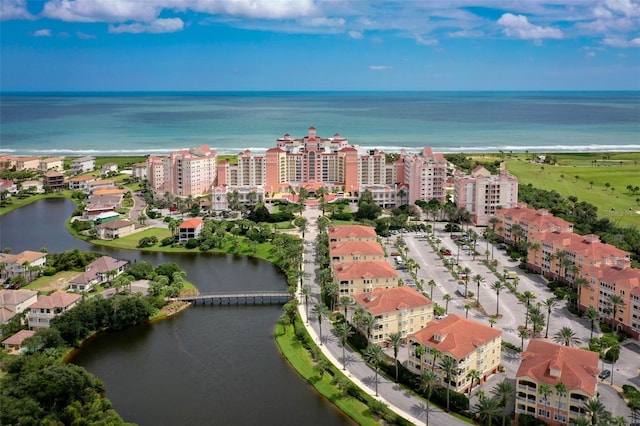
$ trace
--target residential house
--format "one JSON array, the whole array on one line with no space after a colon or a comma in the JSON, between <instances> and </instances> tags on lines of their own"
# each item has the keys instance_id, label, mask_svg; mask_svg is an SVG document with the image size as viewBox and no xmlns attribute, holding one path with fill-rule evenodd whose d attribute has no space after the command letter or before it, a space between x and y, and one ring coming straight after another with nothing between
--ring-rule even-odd
<instances>
[{"instance_id":1,"label":"residential house","mask_svg":"<svg viewBox=\"0 0 640 426\"><path fill-rule=\"evenodd\" d=\"M92 181L87 184L87 190L89 193L93 193L96 189L101 188L111 188L115 187L115 184L113 180L104 179L102 180L96 180Z\"/></svg>"},{"instance_id":2,"label":"residential house","mask_svg":"<svg viewBox=\"0 0 640 426\"><path fill-rule=\"evenodd\" d=\"M86 175L84 176L78 176L70 178L68 182L70 190L88 191L89 184L94 181L95 181L95 177L90 175Z\"/></svg>"},{"instance_id":3,"label":"residential house","mask_svg":"<svg viewBox=\"0 0 640 426\"><path fill-rule=\"evenodd\" d=\"M5 349L10 350L16 351L20 350L25 339L34 335L37 332L33 330L21 330L4 340L0 343Z\"/></svg>"},{"instance_id":4,"label":"residential house","mask_svg":"<svg viewBox=\"0 0 640 426\"><path fill-rule=\"evenodd\" d=\"M341 225L328 228L328 237L330 243L340 241L377 241L377 235L374 228L368 226L358 225Z\"/></svg>"},{"instance_id":5,"label":"residential house","mask_svg":"<svg viewBox=\"0 0 640 426\"><path fill-rule=\"evenodd\" d=\"M26 180L17 185L21 186L22 191L25 191L30 192L36 194L40 194L44 193L44 186L42 181L38 180Z\"/></svg>"},{"instance_id":6,"label":"residential house","mask_svg":"<svg viewBox=\"0 0 640 426\"><path fill-rule=\"evenodd\" d=\"M526 350L522 354L522 359L516 375L516 416L523 414L528 414L535 417L549 425L567 424L585 415L585 404L589 399L597 396L598 353L576 348L555 344L542 339L531 339Z\"/></svg>"},{"instance_id":7,"label":"residential house","mask_svg":"<svg viewBox=\"0 0 640 426\"><path fill-rule=\"evenodd\" d=\"M365 311L373 316L376 320L374 328L371 332L371 343L382 344L387 340L389 334L399 332L403 338L412 333L416 332L426 326L433 318L433 302L414 289L406 286L386 289L378 288L369 293L358 294L353 296L355 303ZM359 331L366 335L364 330Z\"/></svg>"},{"instance_id":8,"label":"residential house","mask_svg":"<svg viewBox=\"0 0 640 426\"><path fill-rule=\"evenodd\" d=\"M114 203L88 203L85 207L83 213L83 218L89 220L93 220L101 214L106 213L116 212L118 205Z\"/></svg>"},{"instance_id":9,"label":"residential house","mask_svg":"<svg viewBox=\"0 0 640 426\"><path fill-rule=\"evenodd\" d=\"M119 169L118 170L118 165L115 163L106 163L101 166L100 173L101 176L107 175L110 173L117 173Z\"/></svg>"},{"instance_id":10,"label":"residential house","mask_svg":"<svg viewBox=\"0 0 640 426\"><path fill-rule=\"evenodd\" d=\"M69 291L89 291L93 286L102 284L111 280L123 273L126 269L129 261L116 259L109 256L103 256L95 260L85 267L85 272L70 280L69 285Z\"/></svg>"},{"instance_id":11,"label":"residential house","mask_svg":"<svg viewBox=\"0 0 640 426\"><path fill-rule=\"evenodd\" d=\"M484 383L488 376L497 372L500 365L501 343L501 330L487 326L476 321L464 318L454 314L450 314L442 319L432 321L422 329L408 336L409 348L408 369L419 376L424 369L431 369L442 377L442 382L446 383L445 376L440 364L444 357L449 357L457 361L458 369L452 376L450 383L451 389L460 392L467 391L472 384L470 378L466 376L472 370L478 371L480 375L480 383Z\"/></svg>"},{"instance_id":12,"label":"residential house","mask_svg":"<svg viewBox=\"0 0 640 426\"><path fill-rule=\"evenodd\" d=\"M16 184L11 180L0 179L0 194L4 194L2 196L3 198L11 196L17 194L18 190Z\"/></svg>"},{"instance_id":13,"label":"residential house","mask_svg":"<svg viewBox=\"0 0 640 426\"><path fill-rule=\"evenodd\" d=\"M0 282L3 282L17 276L24 276L26 281L29 282L39 276L39 270L44 267L46 263L47 253L32 251L24 251L20 253L14 254L0 253L0 262L3 266L2 270L0 270Z\"/></svg>"},{"instance_id":14,"label":"residential house","mask_svg":"<svg viewBox=\"0 0 640 426\"><path fill-rule=\"evenodd\" d=\"M339 286L339 290L342 295L353 295L370 292L377 288L381 288L385 289L397 287L398 274L392 266L386 261L356 261L358 262L335 263L331 265L334 278Z\"/></svg>"},{"instance_id":15,"label":"residential house","mask_svg":"<svg viewBox=\"0 0 640 426\"><path fill-rule=\"evenodd\" d=\"M0 292L0 309L2 312L0 320L0 324L7 322L16 315L25 311L29 306L37 301L37 291L27 290L16 290L2 289Z\"/></svg>"},{"instance_id":16,"label":"residential house","mask_svg":"<svg viewBox=\"0 0 640 426\"><path fill-rule=\"evenodd\" d=\"M40 328L48 328L52 319L77 305L83 297L79 294L73 294L61 291L56 291L52 295L40 297L37 302L30 306L27 316L27 322L30 330L36 330Z\"/></svg>"},{"instance_id":17,"label":"residential house","mask_svg":"<svg viewBox=\"0 0 640 426\"><path fill-rule=\"evenodd\" d=\"M145 163L136 163L132 165L132 178L139 181L143 181L147 179L147 164Z\"/></svg>"},{"instance_id":18,"label":"residential house","mask_svg":"<svg viewBox=\"0 0 640 426\"><path fill-rule=\"evenodd\" d=\"M124 237L131 234L135 232L135 223L131 221L127 220L115 220L111 221L105 222L96 226L97 235L99 239L111 240Z\"/></svg>"},{"instance_id":19,"label":"residential house","mask_svg":"<svg viewBox=\"0 0 640 426\"><path fill-rule=\"evenodd\" d=\"M55 171L62 172L64 169L63 163L64 159L63 157L51 157L49 158L41 158L39 161L39 169L40 173L44 174L48 171Z\"/></svg>"},{"instance_id":20,"label":"residential house","mask_svg":"<svg viewBox=\"0 0 640 426\"><path fill-rule=\"evenodd\" d=\"M53 191L58 191L64 189L65 185L65 178L64 174L53 170L51 170L44 173L43 178L43 186L48 187Z\"/></svg>"},{"instance_id":21,"label":"residential house","mask_svg":"<svg viewBox=\"0 0 640 426\"><path fill-rule=\"evenodd\" d=\"M72 161L71 168L71 172L74 174L79 174L93 171L95 168L95 157L89 156L85 156L83 157L77 158Z\"/></svg>"},{"instance_id":22,"label":"residential house","mask_svg":"<svg viewBox=\"0 0 640 426\"><path fill-rule=\"evenodd\" d=\"M36 156L18 156L14 157L15 162L15 167L16 171L35 170L39 170L40 158Z\"/></svg>"},{"instance_id":23,"label":"residential house","mask_svg":"<svg viewBox=\"0 0 640 426\"><path fill-rule=\"evenodd\" d=\"M123 188L113 187L99 187L91 190L91 195L96 196L111 196L118 197L122 199L127 190Z\"/></svg>"},{"instance_id":24,"label":"residential house","mask_svg":"<svg viewBox=\"0 0 640 426\"><path fill-rule=\"evenodd\" d=\"M329 248L329 256L332 263L339 263L359 261L378 261L385 260L385 254L381 245L376 241L338 241L330 243Z\"/></svg>"},{"instance_id":25,"label":"residential house","mask_svg":"<svg viewBox=\"0 0 640 426\"><path fill-rule=\"evenodd\" d=\"M204 225L204 221L199 218L194 218L185 221L180 224L178 230L178 236L179 242L186 242L190 239L197 239Z\"/></svg>"}]
</instances>

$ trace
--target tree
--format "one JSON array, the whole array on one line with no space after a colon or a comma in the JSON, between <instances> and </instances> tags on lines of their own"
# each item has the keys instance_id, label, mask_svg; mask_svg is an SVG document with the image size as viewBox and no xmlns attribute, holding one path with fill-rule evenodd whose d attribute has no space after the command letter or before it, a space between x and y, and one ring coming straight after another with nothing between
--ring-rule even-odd
<instances>
[{"instance_id":1,"label":"tree","mask_svg":"<svg viewBox=\"0 0 640 426\"><path fill-rule=\"evenodd\" d=\"M502 426L504 426L506 422L507 415L507 411L509 403L514 397L514 390L512 385L507 379L503 379L502 381L497 383L492 390L492 393L499 402L499 406L503 408L502 419Z\"/></svg>"},{"instance_id":2,"label":"tree","mask_svg":"<svg viewBox=\"0 0 640 426\"><path fill-rule=\"evenodd\" d=\"M520 328L518 332L518 335L521 339L521 350L524 350L524 339L529 337L529 334L526 328L522 327L524 328Z\"/></svg>"},{"instance_id":3,"label":"tree","mask_svg":"<svg viewBox=\"0 0 640 426\"><path fill-rule=\"evenodd\" d=\"M324 375L324 373L330 370L331 364L330 362L323 358L320 358L316 363L313 368L316 373L318 374L321 380Z\"/></svg>"},{"instance_id":4,"label":"tree","mask_svg":"<svg viewBox=\"0 0 640 426\"><path fill-rule=\"evenodd\" d=\"M337 324L335 328L342 345L343 365L343 370L346 370L346 358L345 349L348 338L352 336L353 332L350 325L345 321Z\"/></svg>"},{"instance_id":5,"label":"tree","mask_svg":"<svg viewBox=\"0 0 640 426\"><path fill-rule=\"evenodd\" d=\"M303 240L305 236L305 232L307 229L308 223L307 219L303 216L300 216L295 219L294 220L294 224L300 229L302 236Z\"/></svg>"},{"instance_id":6,"label":"tree","mask_svg":"<svg viewBox=\"0 0 640 426\"><path fill-rule=\"evenodd\" d=\"M449 412L450 410L450 385L452 377L459 374L459 370L458 363L456 359L450 356L444 356L440 365L440 367L445 375L446 385L446 411Z\"/></svg>"},{"instance_id":7,"label":"tree","mask_svg":"<svg viewBox=\"0 0 640 426\"><path fill-rule=\"evenodd\" d=\"M361 328L365 331L368 343L371 339L371 335L372 331L376 325L377 319L371 313L367 312L361 316L360 320Z\"/></svg>"},{"instance_id":8,"label":"tree","mask_svg":"<svg viewBox=\"0 0 640 426\"><path fill-rule=\"evenodd\" d=\"M430 299L433 300L433 290L437 285L436 281L434 279L430 279L428 282L428 286L430 287Z\"/></svg>"},{"instance_id":9,"label":"tree","mask_svg":"<svg viewBox=\"0 0 640 426\"><path fill-rule=\"evenodd\" d=\"M548 332L552 309L557 305L558 301L558 299L554 297L551 297L542 302L543 303L541 304L547 308L547 318L546 325L545 338L548 338Z\"/></svg>"},{"instance_id":10,"label":"tree","mask_svg":"<svg viewBox=\"0 0 640 426\"><path fill-rule=\"evenodd\" d=\"M451 295L447 293L443 297L444 302L445 300L445 313L449 314L448 313L448 306L449 302L453 299Z\"/></svg>"},{"instance_id":11,"label":"tree","mask_svg":"<svg viewBox=\"0 0 640 426\"><path fill-rule=\"evenodd\" d=\"M476 380L479 384L481 377L481 372L475 369L471 369L467 374L465 378L470 379L470 383L468 391L468 398L470 401L474 383Z\"/></svg>"},{"instance_id":12,"label":"tree","mask_svg":"<svg viewBox=\"0 0 640 426\"><path fill-rule=\"evenodd\" d=\"M594 306L589 306L585 312L584 315L585 318L590 321L590 331L591 329L590 339L594 338L593 337L594 329L596 321L598 321L600 316L598 310L593 307Z\"/></svg>"},{"instance_id":13,"label":"tree","mask_svg":"<svg viewBox=\"0 0 640 426\"><path fill-rule=\"evenodd\" d=\"M536 298L536 294L534 292L530 291L525 291L522 295L522 297L525 301L526 310L525 319L525 326L523 327L527 328L529 316L530 301Z\"/></svg>"},{"instance_id":14,"label":"tree","mask_svg":"<svg viewBox=\"0 0 640 426\"><path fill-rule=\"evenodd\" d=\"M599 420L604 414L606 410L604 404L597 398L590 398L585 404L584 408L589 414L591 421L591 425L599 425Z\"/></svg>"},{"instance_id":15,"label":"tree","mask_svg":"<svg viewBox=\"0 0 640 426\"><path fill-rule=\"evenodd\" d=\"M556 392L558 403L558 412L560 412L561 404L563 396L563 394L565 399L566 399L566 395L567 389L566 385L561 381L558 381L554 386Z\"/></svg>"},{"instance_id":16,"label":"tree","mask_svg":"<svg viewBox=\"0 0 640 426\"><path fill-rule=\"evenodd\" d=\"M466 304L464 305L465 313L465 318L468 318L468 313L471 308L471 305L470 304Z\"/></svg>"},{"instance_id":17,"label":"tree","mask_svg":"<svg viewBox=\"0 0 640 426\"><path fill-rule=\"evenodd\" d=\"M401 332L393 332L388 334L387 342L393 347L394 357L395 372L396 374L395 378L396 384L398 381L398 360L397 360L399 348L403 340Z\"/></svg>"},{"instance_id":18,"label":"tree","mask_svg":"<svg viewBox=\"0 0 640 426\"><path fill-rule=\"evenodd\" d=\"M485 281L485 278L480 274L476 274L473 278L477 285L476 303L479 305L480 285L481 283Z\"/></svg>"},{"instance_id":19,"label":"tree","mask_svg":"<svg viewBox=\"0 0 640 426\"><path fill-rule=\"evenodd\" d=\"M327 314L328 310L328 308L322 303L317 303L312 307L312 312L315 316L318 322L319 326L319 333L320 343L318 344L322 345L322 317Z\"/></svg>"},{"instance_id":20,"label":"tree","mask_svg":"<svg viewBox=\"0 0 640 426\"><path fill-rule=\"evenodd\" d=\"M496 293L497 297L496 308L496 312L495 316L498 317L499 315L499 298L501 290L505 287L505 284L501 281L496 281L491 287Z\"/></svg>"},{"instance_id":21,"label":"tree","mask_svg":"<svg viewBox=\"0 0 640 426\"><path fill-rule=\"evenodd\" d=\"M373 365L375 372L375 396L378 396L378 373L379 365L382 360L383 351L381 347L377 345L373 344L369 344L365 350L364 355L365 360L369 363Z\"/></svg>"},{"instance_id":22,"label":"tree","mask_svg":"<svg viewBox=\"0 0 640 426\"><path fill-rule=\"evenodd\" d=\"M544 402L545 405L548 405L548 399L550 395L551 395L553 391L551 386L547 383L540 383L538 387L538 393L542 396L545 401Z\"/></svg>"},{"instance_id":23,"label":"tree","mask_svg":"<svg viewBox=\"0 0 640 426\"><path fill-rule=\"evenodd\" d=\"M566 346L571 346L580 344L581 339L577 338L575 332L569 327L563 327L555 334L553 339L555 343L563 344Z\"/></svg>"},{"instance_id":24,"label":"tree","mask_svg":"<svg viewBox=\"0 0 640 426\"><path fill-rule=\"evenodd\" d=\"M623 296L616 294L608 294L609 303L613 305L613 314L612 312L614 330L615 329L617 332L618 328L617 318L618 314L618 308L626 306L625 304Z\"/></svg>"},{"instance_id":25,"label":"tree","mask_svg":"<svg viewBox=\"0 0 640 426\"><path fill-rule=\"evenodd\" d=\"M484 423L488 426L492 426L491 425L493 421L498 415L500 411L500 407L498 399L493 398L485 397L481 397L478 401L474 407L474 412L480 424Z\"/></svg>"},{"instance_id":26,"label":"tree","mask_svg":"<svg viewBox=\"0 0 640 426\"><path fill-rule=\"evenodd\" d=\"M436 386L440 383L440 378L437 374L430 370L423 370L420 379L419 389L425 397L427 406L425 414L426 418L426 426L428 426L429 424L430 399L433 391Z\"/></svg>"}]
</instances>

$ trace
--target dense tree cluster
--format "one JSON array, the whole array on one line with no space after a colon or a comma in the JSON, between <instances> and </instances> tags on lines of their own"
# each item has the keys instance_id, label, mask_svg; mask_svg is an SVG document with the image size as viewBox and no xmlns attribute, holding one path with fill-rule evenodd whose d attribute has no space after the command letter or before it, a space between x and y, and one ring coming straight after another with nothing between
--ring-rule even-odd
<instances>
[{"instance_id":1,"label":"dense tree cluster","mask_svg":"<svg viewBox=\"0 0 640 426\"><path fill-rule=\"evenodd\" d=\"M475 160L468 156L463 153L454 153L450 154L445 154L445 159L456 166L456 168L468 174L475 168L480 165L486 168L490 173L494 174L499 173L500 160L491 161L483 162Z\"/></svg>"},{"instance_id":2,"label":"dense tree cluster","mask_svg":"<svg viewBox=\"0 0 640 426\"><path fill-rule=\"evenodd\" d=\"M97 252L84 252L77 249L55 253L49 253L47 256L47 266L53 268L57 271L75 271L84 270L87 265L103 255Z\"/></svg>"}]
</instances>

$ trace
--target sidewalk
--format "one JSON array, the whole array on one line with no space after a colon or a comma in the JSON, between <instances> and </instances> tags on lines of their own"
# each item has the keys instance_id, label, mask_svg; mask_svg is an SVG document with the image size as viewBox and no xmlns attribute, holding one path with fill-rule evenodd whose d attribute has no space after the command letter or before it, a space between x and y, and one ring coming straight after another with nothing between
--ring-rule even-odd
<instances>
[{"instance_id":1,"label":"sidewalk","mask_svg":"<svg viewBox=\"0 0 640 426\"><path fill-rule=\"evenodd\" d=\"M386 404L392 411L417 425L421 425L425 423L426 404L422 399L405 390L392 381L382 375L378 375L378 397L375 396L375 371L357 354L348 345L345 349L346 367L345 375L363 390L375 398ZM307 330L328 360L338 368L343 370L342 347L329 320L325 319L322 324L322 341L320 341L318 323L315 318L306 318L304 300L299 289L298 295L301 302L298 308L300 315ZM316 282L316 267L314 245L305 246L311 248L311 254L303 253L303 258L309 257L310 262L303 262L305 274L305 285L309 285L311 289L311 295L308 302L311 306L320 301L320 289ZM432 405L429 411L429 420L431 424L452 426L473 424L473 422L467 423L452 416ZM304 214L308 221L308 228L305 234L305 243L310 241L314 243L318 232L315 221L319 211L315 209L306 209Z\"/></svg>"}]
</instances>

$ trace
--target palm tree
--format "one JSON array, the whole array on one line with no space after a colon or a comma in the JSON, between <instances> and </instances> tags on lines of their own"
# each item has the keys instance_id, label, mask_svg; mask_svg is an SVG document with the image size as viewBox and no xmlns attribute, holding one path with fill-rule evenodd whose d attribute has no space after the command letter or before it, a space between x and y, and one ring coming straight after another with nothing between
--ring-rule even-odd
<instances>
[{"instance_id":1,"label":"palm tree","mask_svg":"<svg viewBox=\"0 0 640 426\"><path fill-rule=\"evenodd\" d=\"M371 334L376 324L377 320L371 313L367 312L362 316L361 321L361 325L366 334L367 340L367 342L370 342L371 338Z\"/></svg>"},{"instance_id":2,"label":"palm tree","mask_svg":"<svg viewBox=\"0 0 640 426\"><path fill-rule=\"evenodd\" d=\"M518 330L518 335L521 339L521 350L525 349L524 348L524 339L530 337L526 328L522 328Z\"/></svg>"},{"instance_id":3,"label":"palm tree","mask_svg":"<svg viewBox=\"0 0 640 426\"><path fill-rule=\"evenodd\" d=\"M341 296L339 300L339 304L343 307L344 311L344 316L345 322L347 319L348 309L353 303L353 299L349 296Z\"/></svg>"},{"instance_id":4,"label":"palm tree","mask_svg":"<svg viewBox=\"0 0 640 426\"><path fill-rule=\"evenodd\" d=\"M581 340L577 338L575 332L569 327L564 326L554 336L553 340L557 343L563 344L566 346L578 345Z\"/></svg>"},{"instance_id":5,"label":"palm tree","mask_svg":"<svg viewBox=\"0 0 640 426\"><path fill-rule=\"evenodd\" d=\"M468 394L468 398L470 401L473 385L476 380L479 384L481 377L481 372L475 369L472 369L467 373L466 378L471 380L469 387Z\"/></svg>"},{"instance_id":6,"label":"palm tree","mask_svg":"<svg viewBox=\"0 0 640 426\"><path fill-rule=\"evenodd\" d=\"M444 302L445 300L445 313L449 314L448 313L448 305L451 300L452 300L452 296L450 294L446 294L443 297Z\"/></svg>"},{"instance_id":7,"label":"palm tree","mask_svg":"<svg viewBox=\"0 0 640 426\"><path fill-rule=\"evenodd\" d=\"M465 313L465 318L468 318L468 313L471 308L471 305L470 304L466 304L464 305Z\"/></svg>"},{"instance_id":8,"label":"palm tree","mask_svg":"<svg viewBox=\"0 0 640 426\"><path fill-rule=\"evenodd\" d=\"M498 400L494 398L482 397L478 401L475 405L473 410L478 420L479 424L485 423L487 426L491 426L494 419L498 417L500 410L500 405Z\"/></svg>"},{"instance_id":9,"label":"palm tree","mask_svg":"<svg viewBox=\"0 0 640 426\"><path fill-rule=\"evenodd\" d=\"M480 285L481 283L485 281L485 278L480 274L476 274L473 278L477 285L476 303L479 305Z\"/></svg>"},{"instance_id":10,"label":"palm tree","mask_svg":"<svg viewBox=\"0 0 640 426\"><path fill-rule=\"evenodd\" d=\"M618 308L620 307L624 307L625 305L624 299L621 295L615 294L611 294L607 297L609 298L609 304L610 302L613 306L613 323L615 331L619 330L618 329L617 318L616 320L618 313Z\"/></svg>"},{"instance_id":11,"label":"palm tree","mask_svg":"<svg viewBox=\"0 0 640 426\"><path fill-rule=\"evenodd\" d=\"M497 299L496 308L496 312L495 316L498 317L499 315L499 298L500 292L505 286L505 284L501 281L496 281L491 287L495 292L496 290Z\"/></svg>"},{"instance_id":12,"label":"palm tree","mask_svg":"<svg viewBox=\"0 0 640 426\"><path fill-rule=\"evenodd\" d=\"M550 297L543 302L541 304L547 308L547 318L546 325L545 338L548 338L548 332L552 309L557 305L558 301L558 299L554 297Z\"/></svg>"},{"instance_id":13,"label":"palm tree","mask_svg":"<svg viewBox=\"0 0 640 426\"><path fill-rule=\"evenodd\" d=\"M538 388L538 393L543 397L545 401L544 404L548 406L548 397L553 393L551 385L545 383L541 383Z\"/></svg>"},{"instance_id":14,"label":"palm tree","mask_svg":"<svg viewBox=\"0 0 640 426\"><path fill-rule=\"evenodd\" d=\"M383 350L381 346L373 344L369 344L364 352L364 356L365 360L373 365L375 370L375 396L378 396L378 371L379 365L382 359Z\"/></svg>"},{"instance_id":15,"label":"palm tree","mask_svg":"<svg viewBox=\"0 0 640 426\"><path fill-rule=\"evenodd\" d=\"M396 384L398 381L398 362L397 360L399 348L403 340L401 332L393 332L388 335L387 342L390 343L393 348L394 354L394 360L396 376L395 378Z\"/></svg>"},{"instance_id":16,"label":"palm tree","mask_svg":"<svg viewBox=\"0 0 640 426\"><path fill-rule=\"evenodd\" d=\"M307 319L307 324L309 320L308 304L309 306L309 298L311 293L311 289L310 286L303 286L302 289L302 294L304 298L305 308L305 315Z\"/></svg>"},{"instance_id":17,"label":"palm tree","mask_svg":"<svg viewBox=\"0 0 640 426\"><path fill-rule=\"evenodd\" d=\"M525 328L527 328L528 324L529 310L530 306L530 302L531 300L536 298L536 294L534 292L530 291L525 291L522 295L522 297L525 301L526 308L525 321Z\"/></svg>"},{"instance_id":18,"label":"palm tree","mask_svg":"<svg viewBox=\"0 0 640 426\"><path fill-rule=\"evenodd\" d=\"M316 303L313 307L311 312L315 315L319 325L319 331L320 345L322 345L322 317L328 313L328 308L322 303Z\"/></svg>"},{"instance_id":19,"label":"palm tree","mask_svg":"<svg viewBox=\"0 0 640 426\"><path fill-rule=\"evenodd\" d=\"M497 383L492 390L492 394L496 397L499 402L499 406L503 408L502 419L502 425L504 426L506 422L507 415L507 411L509 403L514 397L514 390L512 385L507 379L503 379L502 381Z\"/></svg>"},{"instance_id":20,"label":"palm tree","mask_svg":"<svg viewBox=\"0 0 640 426\"><path fill-rule=\"evenodd\" d=\"M581 276L578 277L574 279L574 287L578 289L577 296L576 306L579 310L580 307L580 303L581 295L582 290L581 289L589 284L588 280Z\"/></svg>"},{"instance_id":21,"label":"palm tree","mask_svg":"<svg viewBox=\"0 0 640 426\"><path fill-rule=\"evenodd\" d=\"M437 374L430 370L423 370L420 378L420 382L419 389L423 394L425 396L427 405L426 412L426 426L430 425L429 424L430 399L434 388L440 383L440 378Z\"/></svg>"},{"instance_id":22,"label":"palm tree","mask_svg":"<svg viewBox=\"0 0 640 426\"><path fill-rule=\"evenodd\" d=\"M430 354L432 358L431 372L435 370L435 365L438 358L442 355L441 351L436 348L430 348Z\"/></svg>"},{"instance_id":23,"label":"palm tree","mask_svg":"<svg viewBox=\"0 0 640 426\"><path fill-rule=\"evenodd\" d=\"M593 337L594 329L596 321L598 321L600 316L598 310L593 307L594 306L589 306L585 312L584 317L590 321L591 326L591 330L590 339L594 338Z\"/></svg>"},{"instance_id":24,"label":"palm tree","mask_svg":"<svg viewBox=\"0 0 640 426\"><path fill-rule=\"evenodd\" d=\"M454 358L450 356L444 356L440 364L440 367L445 375L445 379L447 384L446 401L446 411L449 412L450 410L450 403L449 399L450 393L450 384L452 377L460 373L459 372L458 361Z\"/></svg>"},{"instance_id":25,"label":"palm tree","mask_svg":"<svg viewBox=\"0 0 640 426\"><path fill-rule=\"evenodd\" d=\"M436 280L432 279L428 281L428 284L430 288L430 299L433 300L433 290L435 286L437 286Z\"/></svg>"},{"instance_id":26,"label":"palm tree","mask_svg":"<svg viewBox=\"0 0 640 426\"><path fill-rule=\"evenodd\" d=\"M493 327L497 322L497 320L495 318L491 317L488 320L488 321L490 324L491 328L493 328Z\"/></svg>"},{"instance_id":27,"label":"palm tree","mask_svg":"<svg viewBox=\"0 0 640 426\"><path fill-rule=\"evenodd\" d=\"M343 363L343 370L346 370L346 360L345 349L348 338L352 336L353 332L350 325L345 321L337 324L335 328L338 335L340 339L342 347Z\"/></svg>"},{"instance_id":28,"label":"palm tree","mask_svg":"<svg viewBox=\"0 0 640 426\"><path fill-rule=\"evenodd\" d=\"M591 425L596 425L599 423L599 419L605 414L606 409L603 403L597 398L590 398L585 404L584 408L588 412L591 419Z\"/></svg>"},{"instance_id":29,"label":"palm tree","mask_svg":"<svg viewBox=\"0 0 640 426\"><path fill-rule=\"evenodd\" d=\"M564 394L564 398L566 398L567 387L566 386L562 381L558 381L554 386L557 395L558 401L558 414L560 411L561 403L563 394Z\"/></svg>"}]
</instances>

